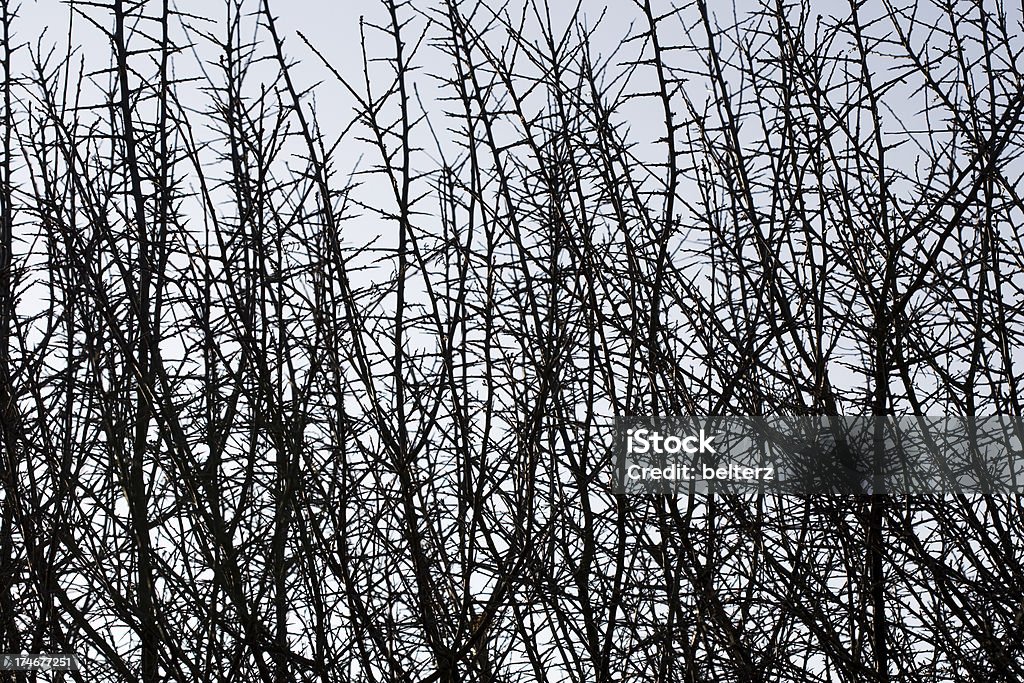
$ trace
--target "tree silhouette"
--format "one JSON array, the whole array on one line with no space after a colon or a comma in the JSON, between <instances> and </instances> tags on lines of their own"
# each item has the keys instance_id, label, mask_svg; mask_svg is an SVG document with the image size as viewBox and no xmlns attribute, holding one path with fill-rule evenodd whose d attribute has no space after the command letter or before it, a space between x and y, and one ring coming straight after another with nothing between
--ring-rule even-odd
<instances>
[{"instance_id":1,"label":"tree silhouette","mask_svg":"<svg viewBox=\"0 0 1024 683\"><path fill-rule=\"evenodd\" d=\"M614 493L613 419L633 415L1020 415L1023 263L1021 224L1022 10L1002 3L868 2L578 3L383 0L344 14L357 63L282 23L271 0L232 0L193 11L165 0L70 1L68 42L18 33L35 6L0 0L3 113L0 173L0 414L3 496L0 512L0 635L3 652L76 652L84 662L74 681L828 681L1020 680L1024 630L1020 495L635 497ZM38 674L3 672L4 680L44 680Z\"/></svg>"}]
</instances>

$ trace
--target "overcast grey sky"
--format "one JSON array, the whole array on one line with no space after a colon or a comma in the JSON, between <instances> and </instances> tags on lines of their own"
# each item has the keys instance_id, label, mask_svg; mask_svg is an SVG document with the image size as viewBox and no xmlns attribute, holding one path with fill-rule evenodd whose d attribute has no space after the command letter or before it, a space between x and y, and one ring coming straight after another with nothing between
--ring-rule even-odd
<instances>
[{"instance_id":1,"label":"overcast grey sky","mask_svg":"<svg viewBox=\"0 0 1024 683\"><path fill-rule=\"evenodd\" d=\"M342 76L361 88L363 69L359 22L387 24L385 4L372 0L334 2L327 0L270 0L288 57L296 62L292 75L300 88L313 87L318 124L330 140L346 129L354 117L353 99L299 36L300 32ZM598 25L590 44L598 55L616 54L608 71L613 76L627 70L621 65L637 57L642 41L623 42L624 38L644 32L642 17L633 0L583 0L581 7L587 25ZM222 36L225 29L225 5L207 0L179 0L172 5L191 18L172 29L172 40L182 44L192 41L199 59L184 54L173 62L177 78L199 77L198 64L214 65L219 55L210 41L197 35L203 30ZM24 0L16 26L16 41L44 51L53 46L59 54L66 49L68 28L73 15L67 3L58 0ZM439 89L439 78L451 74L451 64L432 41L437 29L427 29L427 37L413 59L419 68L414 74L415 93L432 120L445 148L452 138L446 140L444 110L456 105L439 99L452 93ZM660 159L664 153L664 121L659 102L650 98L635 98L621 104L616 113L638 157ZM83 60L85 74L100 72L110 64L110 44L100 29L79 16L74 18L76 60ZM666 58L675 68L686 72L686 96L699 103L711 97L707 73L693 49L668 52ZM346 223L345 239L350 243L364 243L379 237L378 247L393 244L394 235L387 224L372 215ZM341 141L335 158L339 173L377 162L377 151L351 134ZM894 132L902 125L912 126L920 103L908 89L906 97L890 97L882 103ZM687 38L686 31L697 17L695 7L687 6L676 21L668 19L661 30L665 40L702 45L700 31ZM408 50L428 24L421 12L433 12L439 3L426 2L402 9L411 20L403 33ZM710 3L719 25L727 27L749 15L758 4L744 0L739 3ZM425 125L418 127L418 143L424 150L412 160L418 168L438 169L435 144ZM386 201L388 189L381 174L362 179L359 200L371 205ZM392 56L395 47L380 33L367 28L367 49L372 60ZM102 103L100 88L109 77L102 75L87 78L82 87L84 103ZM640 70L631 74L628 89L637 93L653 89L652 70ZM387 63L371 62L371 87L379 91L386 87L391 72ZM574 7L569 3L551 2L554 26L567 26ZM179 97L192 98L199 109L208 105L197 83L178 89ZM109 13L101 8L84 6L83 11L105 29L113 24ZM814 2L812 7L827 16L830 11L845 15L850 9L844 4ZM537 21L527 9L524 34L539 40ZM15 71L29 72L29 50L22 49L17 53ZM682 185L683 199L691 198L699 190L692 178ZM912 166L915 155L904 146L897 157ZM244 12L257 12L263 3L253 0L243 3ZM528 4L514 1L507 11L517 17ZM665 0L655 3L657 13L666 13L674 4ZM878 3L869 3L863 11L867 16L878 9ZM159 2L146 3L146 12L158 12ZM256 18L249 16L247 32L256 31ZM884 54L876 56L881 69L886 66ZM267 62L265 76L272 77L274 68ZM723 53L728 58L731 48L726 44ZM253 69L258 79L262 75L258 66ZM687 220L685 202L680 210ZM842 44L829 49L845 50Z\"/></svg>"}]
</instances>

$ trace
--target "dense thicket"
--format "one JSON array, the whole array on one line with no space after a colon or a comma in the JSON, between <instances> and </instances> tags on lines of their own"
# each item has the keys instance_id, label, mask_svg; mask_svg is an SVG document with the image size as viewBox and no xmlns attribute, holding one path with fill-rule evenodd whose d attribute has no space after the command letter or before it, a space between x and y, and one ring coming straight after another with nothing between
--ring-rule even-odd
<instances>
[{"instance_id":1,"label":"dense thicket","mask_svg":"<svg viewBox=\"0 0 1024 683\"><path fill-rule=\"evenodd\" d=\"M1024 523L1020 498L635 498L612 494L609 427L614 416L670 414L1021 414L1022 290L1022 8L997 2L681 2L553 4L432 1L359 5L367 19L342 14L347 58L281 25L269 0L228 0L187 10L166 0L71 2L67 41L18 33L38 6L0 0L3 35L0 183L0 475L0 648L5 652L75 652L88 659L78 681L877 681L1020 680L1024 623Z\"/></svg>"}]
</instances>

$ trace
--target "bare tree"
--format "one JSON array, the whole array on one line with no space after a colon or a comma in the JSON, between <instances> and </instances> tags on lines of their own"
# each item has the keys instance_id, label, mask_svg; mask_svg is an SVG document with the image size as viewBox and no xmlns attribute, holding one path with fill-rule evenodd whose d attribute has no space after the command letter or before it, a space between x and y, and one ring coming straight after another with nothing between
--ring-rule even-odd
<instances>
[{"instance_id":1,"label":"bare tree","mask_svg":"<svg viewBox=\"0 0 1024 683\"><path fill-rule=\"evenodd\" d=\"M287 26L270 0L229 0L198 15L165 0L71 2L67 43L20 37L16 7L1 0L4 74L0 182L0 424L4 452L0 560L2 639L5 652L75 652L86 660L78 681L762 681L1019 680L1024 623L1020 496L632 497L614 492L611 421L631 415L1021 415L1017 359L1023 337L1020 176L1023 13L1000 3L809 2L548 4L384 1L351 18L357 63ZM80 49L88 37L110 49L102 64Z\"/></svg>"}]
</instances>

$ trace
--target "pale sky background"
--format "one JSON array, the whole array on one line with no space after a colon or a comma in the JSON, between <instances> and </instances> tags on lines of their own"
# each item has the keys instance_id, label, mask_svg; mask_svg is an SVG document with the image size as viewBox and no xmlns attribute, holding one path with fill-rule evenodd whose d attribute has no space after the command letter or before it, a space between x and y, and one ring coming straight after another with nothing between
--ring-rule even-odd
<instances>
[{"instance_id":1,"label":"pale sky background","mask_svg":"<svg viewBox=\"0 0 1024 683\"><path fill-rule=\"evenodd\" d=\"M297 63L291 74L300 90L315 85L316 122L331 141L353 121L353 99L297 34L301 32L344 77L361 87L363 66L360 44L360 18L369 23L387 24L385 4L372 0L339 1L321 0L270 0L288 57ZM643 32L643 19L633 0L582 0L580 6L586 23L599 26L590 44L605 56L621 49L614 62L628 62L642 49L640 40L621 45L624 38ZM71 9L62 0L23 0L15 27L17 44L27 43L43 52L53 47L57 56L66 50ZM617 110L638 156L662 159L665 153L663 113L657 100L638 98ZM438 76L452 72L448 59L426 39L413 61L420 67L413 76L416 92L443 137L446 121L437 113L456 104L439 100ZM97 26L78 16L74 20L76 59L84 59L86 73L102 71L110 62L110 43ZM205 19L191 21L194 27L224 35L226 4L217 0L178 0L171 5L181 12ZM349 243L367 243L380 235L378 246L386 247L393 242L394 229L378 219L371 217L345 223L345 240ZM348 134L334 154L339 173L377 163L377 151ZM693 52L675 51L667 54L675 67L692 70L686 93L697 102L711 96L703 66ZM174 61L178 78L200 76L195 65L215 61L217 55L209 41L195 40L198 57L183 54ZM736 4L711 2L709 9L722 27L734 24L758 6L754 1L742 0ZM890 109L890 121L912 122L920 108L919 99L890 97L882 104ZM437 169L435 145L424 126L419 127L417 143L425 149L412 163L420 169ZM694 21L695 9L688 7L677 23L679 34L673 34L673 19L666 20L659 29L665 41L685 42L686 23ZM359 200L370 204L390 192L379 174L372 178L363 177ZM389 57L395 46L372 29L367 32L370 57ZM574 4L554 0L550 3L554 25L565 26L570 20ZM370 65L373 86L383 90L391 73L387 65L376 61ZM849 5L816 0L811 5L822 13L849 14ZM403 36L410 48L426 23L422 17L412 19ZM109 10L85 6L84 11L106 28L113 26ZM16 55L15 71L30 72L29 51L22 48ZM651 69L634 75L629 90L644 91ZM83 83L84 103L102 102L98 90ZM841 367L834 367L836 384L860 381ZM431 0L412 3L414 10L433 11L440 3ZM246 12L261 10L263 0L248 0L242 4ZM660 0L654 4L658 14L668 13L674 2ZM536 20L527 21L526 35L539 37ZM194 85L191 95L199 108L207 102ZM184 42L182 28L172 27L172 41ZM151 0L146 3L146 13L157 13L161 3ZM877 12L879 5L872 1L861 11L868 15ZM682 184L681 194L694 194L693 181ZM509 12L517 15L524 2L511 2ZM181 87L178 93L188 102L189 87ZM913 165L912 154L896 162ZM105 83L108 75L95 76L96 83ZM255 18L248 17L249 31L255 27ZM700 30L691 38L700 46ZM259 30L260 39L267 40L266 30ZM252 70L257 77L262 76L259 65ZM886 64L884 55L878 56L880 66ZM407 7L401 12L408 16L413 10ZM264 73L272 74L271 64Z\"/></svg>"},{"instance_id":2,"label":"pale sky background","mask_svg":"<svg viewBox=\"0 0 1024 683\"><path fill-rule=\"evenodd\" d=\"M271 6L279 18L287 55L300 63L292 72L300 89L323 81L315 90L319 124L329 138L340 133L352 118L352 99L297 36L300 30L342 74L358 83L363 71L359 40L359 16L364 16L369 23L386 21L383 5L373 0L352 2L317 0L272 1ZM68 5L58 0L23 0L16 26L16 42L40 46L43 52L55 45L58 54L65 50L70 16ZM612 53L626 36L641 32L640 26L631 30L630 23L640 17L632 0L584 0L586 19L596 22L607 5L608 11L593 42L600 52ZM663 114L653 99L637 99L619 112L632 131L631 139L662 155L665 148L656 141L664 135ZM421 67L414 78L427 111L438 112L446 104L437 101L436 75L448 72L448 61L427 43L416 61ZM100 29L79 18L75 19L75 43L86 63L85 72L103 70L110 62L110 46ZM224 4L218 0L181 0L174 5L181 11L210 19L210 23L194 22L214 32L223 32ZM350 242L368 241L378 234L384 235L384 246L394 229L373 216L345 223L345 238ZM339 162L355 167L362 154L375 163L374 153L366 144L347 139L337 155ZM893 99L885 103L910 122L919 107L909 99ZM388 57L394 48L378 35L369 39L372 56ZM386 202L386 187L369 184L360 189L363 202L372 202L376 192ZM731 24L732 4L710 2L723 25ZM835 384L860 381L858 377L838 366L833 368ZM705 91L702 74L694 73L690 96L698 100ZM29 72L28 49L17 53L15 72ZM85 102L100 102L98 91L87 82L82 85ZM684 65L689 58L697 71L700 61L680 51L671 54L677 65ZM572 6L559 0L550 0L563 22ZM623 47L622 61L629 61L640 48L638 41ZM202 61L215 59L215 52L208 43L197 47ZM86 9L90 16L107 18L103 26L110 27L109 12L93 7ZM197 61L189 54L176 61L182 69L194 69ZM414 20L408 29L407 42L413 42L423 22ZM432 154L425 128L419 129L426 156ZM816 0L815 4L827 11L834 8L827 0ZM202 95L193 87L192 94L197 106L202 106ZM371 67L386 75L387 67L378 63ZM629 88L643 90L640 76ZM845 3L835 6L837 13L849 11ZM179 71L176 76L185 78L199 74ZM148 11L155 11L159 3L151 1L147 5ZM254 10L261 4L251 0L245 6ZM670 3L662 1L656 4L667 11ZM414 4L434 7L434 0ZM912 154L899 162L913 164ZM181 40L181 32L175 29L174 38ZM684 183L684 192L693 186ZM443 118L435 122L443 127Z\"/></svg>"}]
</instances>

